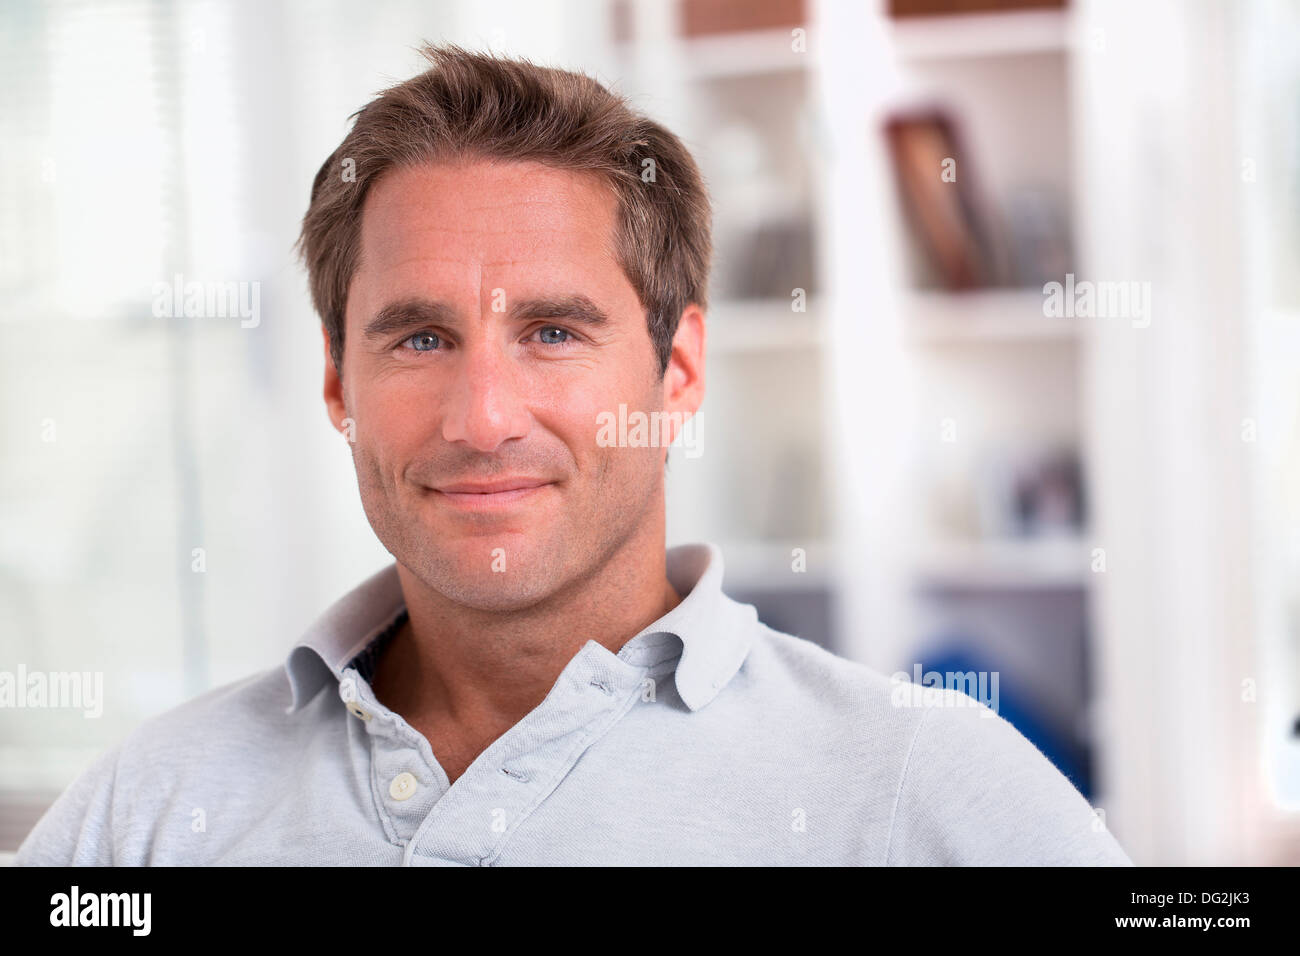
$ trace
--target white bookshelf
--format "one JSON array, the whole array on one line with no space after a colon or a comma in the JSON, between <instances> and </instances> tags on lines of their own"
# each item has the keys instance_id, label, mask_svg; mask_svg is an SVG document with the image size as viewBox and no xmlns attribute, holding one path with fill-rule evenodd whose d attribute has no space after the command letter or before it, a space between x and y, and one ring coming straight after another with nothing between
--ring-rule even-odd
<instances>
[{"instance_id":1,"label":"white bookshelf","mask_svg":"<svg viewBox=\"0 0 1300 956\"><path fill-rule=\"evenodd\" d=\"M792 38L789 29L758 30L724 36L694 38L681 41L689 75L695 81L723 78L750 77L765 74L792 72L801 72L807 69L808 56L792 49Z\"/></svg>"},{"instance_id":2,"label":"white bookshelf","mask_svg":"<svg viewBox=\"0 0 1300 956\"><path fill-rule=\"evenodd\" d=\"M1046 316L1041 286L951 292L917 287L918 274L904 266L896 291L905 360L912 370L919 419L910 452L920 463L915 480L936 490L928 499L921 495L918 536L929 543L906 573L918 584L1004 592L1011 587L1088 587L1089 576L1078 571L1086 530L1079 528L1074 541L1045 543L1031 538L970 537L972 527L946 518L952 498L965 493L967 511L976 511L982 450L1020 444L1080 448L1085 427L1078 383L1085 329L1078 319ZM1013 202L1024 181L1055 194L1066 211L1073 205L1077 187L1066 159L1071 133L1068 83L1071 34L1067 11L1051 10L921 17L885 22L885 42L898 65L897 82L884 108L905 108L918 101L941 104L954 118L966 153L963 164L993 221ZM934 447L935 419L952 420L960 438L950 450Z\"/></svg>"},{"instance_id":3,"label":"white bookshelf","mask_svg":"<svg viewBox=\"0 0 1300 956\"><path fill-rule=\"evenodd\" d=\"M940 588L1006 593L1085 589L1083 538L1053 543L972 539L969 527L927 528L931 493L914 487L932 476L899 470L919 458L927 408L908 405L908 396L941 396L958 406L990 409L972 435L1019 429L1019 409L1029 405L1044 440L1076 441L1080 430L1073 383L1082 333L1076 320L1046 318L1037 289L994 289L955 295L912 287L899 264L872 254L871 227L888 227L893 174L858 155L881 109L950 93L956 113L971 117L976 174L988 170L992 196L1035 174L1066 190L1064 148L1027 159L998 153L1017 121L1000 98L1024 56L1040 78L1029 121L1064 117L1068 22L1061 11L931 18L895 24L830 3L810 2L804 26L807 52L795 52L786 28L685 40L657 4L635 3L621 87L636 103L670 124L696 150L715 199L715 292L707 323L709 393L703 411L705 455L695 461L673 460L668 483L669 538L710 537L726 547L729 580L738 587L782 591L821 589L848 599L837 626L847 638L840 652L888 667L906 644L918 591ZM732 243L771 193L745 193L728 161L741 168L749 151L761 152L787 195L776 198L811 211L815 256L804 311L794 311L784 295L737 296L726 280L738 250ZM736 482L737 473L768 476L787 491L767 494ZM890 523L854 526L862 503L894 512ZM853 602L893 584L897 595L881 592L866 619L852 610ZM809 550L810 573L790 574L790 552L798 546ZM800 514L785 523L772 520L773 500L785 498ZM738 117L746 123L743 134L722 134ZM850 557L870 546L875 554L866 565Z\"/></svg>"},{"instance_id":4,"label":"white bookshelf","mask_svg":"<svg viewBox=\"0 0 1300 956\"><path fill-rule=\"evenodd\" d=\"M903 303L908 317L905 331L910 344L918 346L961 343L1076 342L1080 333L1080 322L1074 317L1051 317L1043 315L1043 294L1037 290L984 290L961 294L934 292L910 292Z\"/></svg>"},{"instance_id":5,"label":"white bookshelf","mask_svg":"<svg viewBox=\"0 0 1300 956\"><path fill-rule=\"evenodd\" d=\"M817 298L808 302L806 311L792 311L790 301L779 299L759 299L755 300L725 300L711 307L708 318L707 347L714 355L791 350L818 350L825 347L826 339L820 315L822 304Z\"/></svg>"},{"instance_id":6,"label":"white bookshelf","mask_svg":"<svg viewBox=\"0 0 1300 956\"><path fill-rule=\"evenodd\" d=\"M1064 51L1068 41L1067 13L1054 9L1013 11L994 13L970 13L941 16L918 17L890 22L888 26L891 45L900 59L912 61L941 60Z\"/></svg>"},{"instance_id":7,"label":"white bookshelf","mask_svg":"<svg viewBox=\"0 0 1300 956\"><path fill-rule=\"evenodd\" d=\"M1086 586L1089 573L1089 552L1085 540L1078 536L1064 535L1038 539L1016 540L945 540L924 542L912 552L912 567L916 580L923 586L962 590L1035 592L1060 589L1080 589Z\"/></svg>"},{"instance_id":8,"label":"white bookshelf","mask_svg":"<svg viewBox=\"0 0 1300 956\"><path fill-rule=\"evenodd\" d=\"M1042 11L888 19L879 4L847 5L825 0L813 5L824 44L816 78L832 139L824 153L823 204L833 206L826 223L828 278L823 311L834 418L832 473L839 632L846 636L847 653L886 673L904 669L944 641L958 640L995 667L1010 667L1063 740L1075 740L1092 706L1085 666L1088 601L1095 583L1087 525L1049 533L1010 535L1014 523L989 520L989 460L1056 448L1083 449L1089 428L1080 386L1090 331L1078 320L1046 316L1041 283L955 293L928 287L915 258L882 129L887 115L940 104L953 119L964 156L959 174L973 179L986 214L1014 208L1026 188L1054 197L1067 224L1080 187L1069 160L1073 118L1069 81L1075 33L1068 11ZM940 423L954 422L957 438L945 444ZM1009 234L1014 221L992 221ZM1084 514L1089 494L1084 460Z\"/></svg>"},{"instance_id":9,"label":"white bookshelf","mask_svg":"<svg viewBox=\"0 0 1300 956\"><path fill-rule=\"evenodd\" d=\"M703 454L692 460L674 450L667 481L668 544L701 539L714 540L723 550L728 588L752 598L770 595L828 603L831 585L828 499L823 390L827 338L816 256L823 228L814 202L818 127L811 108L810 87L819 51L814 41L801 53L789 28L684 38L674 19L678 6L635 0L631 5L631 37L620 47L620 92L679 134L698 159L714 204L714 265L707 322L707 393L701 413ZM808 220L807 261L772 263L788 282L773 276L762 291L747 287L744 281L768 278L762 272L746 273L746 244L757 227L785 216ZM807 554L807 571L791 570L795 548ZM802 27L814 35L817 25L811 20Z\"/></svg>"}]
</instances>

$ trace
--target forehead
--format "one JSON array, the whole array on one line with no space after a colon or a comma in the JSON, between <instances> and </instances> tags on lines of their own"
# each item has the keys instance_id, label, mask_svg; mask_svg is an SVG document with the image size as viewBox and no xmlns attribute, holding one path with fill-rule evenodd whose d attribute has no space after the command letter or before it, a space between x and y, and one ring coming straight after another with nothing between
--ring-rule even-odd
<instances>
[{"instance_id":1,"label":"forehead","mask_svg":"<svg viewBox=\"0 0 1300 956\"><path fill-rule=\"evenodd\" d=\"M552 273L561 267L568 278L582 277L590 281L616 267L612 245L618 203L612 191L593 173L557 169L533 162L476 160L453 165L431 164L398 168L387 173L373 186L364 205L361 228L361 255L358 273L383 281L405 274L465 280L470 273L482 273L479 278L528 278L528 273Z\"/></svg>"}]
</instances>

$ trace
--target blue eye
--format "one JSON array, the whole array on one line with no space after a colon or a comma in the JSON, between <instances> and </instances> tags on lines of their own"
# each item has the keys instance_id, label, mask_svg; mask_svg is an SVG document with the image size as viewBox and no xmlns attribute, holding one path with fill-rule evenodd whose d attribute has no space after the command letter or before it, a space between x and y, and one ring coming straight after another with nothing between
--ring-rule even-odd
<instances>
[{"instance_id":1,"label":"blue eye","mask_svg":"<svg viewBox=\"0 0 1300 956\"><path fill-rule=\"evenodd\" d=\"M436 350L440 344L440 340L438 336L431 332L422 332L414 335L407 339L404 344L410 344L413 351L429 351Z\"/></svg>"},{"instance_id":2,"label":"blue eye","mask_svg":"<svg viewBox=\"0 0 1300 956\"><path fill-rule=\"evenodd\" d=\"M556 327L544 327L539 330L543 342L547 344L561 344L568 340L569 334L567 330ZM548 334L557 334L563 337L558 339L554 338L547 338Z\"/></svg>"}]
</instances>

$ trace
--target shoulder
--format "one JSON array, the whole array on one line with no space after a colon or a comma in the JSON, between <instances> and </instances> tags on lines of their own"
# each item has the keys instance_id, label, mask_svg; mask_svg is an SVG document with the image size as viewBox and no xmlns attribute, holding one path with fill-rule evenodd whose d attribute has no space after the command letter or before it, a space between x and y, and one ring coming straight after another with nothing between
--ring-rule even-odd
<instances>
[{"instance_id":1,"label":"shoulder","mask_svg":"<svg viewBox=\"0 0 1300 956\"><path fill-rule=\"evenodd\" d=\"M709 709L717 708L716 717L731 726L742 726L760 754L779 755L808 780L837 792L853 792L874 803L892 798L922 712L899 701L896 682L874 668L834 654L819 645L759 624L744 662L726 691Z\"/></svg>"},{"instance_id":2,"label":"shoulder","mask_svg":"<svg viewBox=\"0 0 1300 956\"><path fill-rule=\"evenodd\" d=\"M295 724L288 711L292 698L284 666L277 666L245 678L219 686L146 720L124 741L122 757L125 768L137 762L150 763L162 758L176 758L202 750L205 762L231 751L241 751L249 744L265 745L276 728L287 730Z\"/></svg>"},{"instance_id":3,"label":"shoulder","mask_svg":"<svg viewBox=\"0 0 1300 956\"><path fill-rule=\"evenodd\" d=\"M1095 810L1064 774L1015 727L980 701L953 689L934 689L924 704L900 783L892 828L889 856L890 863L937 865L1132 865L1106 826L1104 815Z\"/></svg>"},{"instance_id":4,"label":"shoulder","mask_svg":"<svg viewBox=\"0 0 1300 956\"><path fill-rule=\"evenodd\" d=\"M761 625L741 673L760 709L776 713L790 742L797 742L802 767L833 766L839 778L853 773L859 791L890 802L887 862L902 864L1101 864L1132 865L1104 824L1104 819L1071 783L1017 728L975 697L953 689L925 687L838 656L810 642Z\"/></svg>"},{"instance_id":5,"label":"shoulder","mask_svg":"<svg viewBox=\"0 0 1300 956\"><path fill-rule=\"evenodd\" d=\"M277 666L245 678L221 685L142 722L120 745L116 769L118 787L140 787L155 795L168 792L175 784L225 779L231 772L248 772L254 762L274 762L284 751L292 749L297 738L313 729L305 715L287 713L292 699L284 666Z\"/></svg>"},{"instance_id":6,"label":"shoulder","mask_svg":"<svg viewBox=\"0 0 1300 956\"><path fill-rule=\"evenodd\" d=\"M45 813L19 849L14 862L18 865L118 865L135 862L134 853L146 854L154 821L165 813L180 811L214 789L228 786L230 779L247 773L252 762L278 760L299 743L296 738L307 728L308 721L286 712L292 698L284 668L279 666L216 688L148 719L83 771Z\"/></svg>"},{"instance_id":7,"label":"shoulder","mask_svg":"<svg viewBox=\"0 0 1300 956\"><path fill-rule=\"evenodd\" d=\"M760 692L769 702L778 697L788 700L802 712L815 719L870 720L874 729L908 734L919 718L919 714L898 705L897 682L871 667L837 655L812 642L759 624L741 673L747 685Z\"/></svg>"}]
</instances>

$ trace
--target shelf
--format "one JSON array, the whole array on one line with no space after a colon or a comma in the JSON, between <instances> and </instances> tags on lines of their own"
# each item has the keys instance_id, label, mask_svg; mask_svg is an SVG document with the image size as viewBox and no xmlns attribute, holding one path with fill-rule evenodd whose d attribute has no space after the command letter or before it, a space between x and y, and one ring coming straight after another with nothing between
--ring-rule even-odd
<instances>
[{"instance_id":1,"label":"shelf","mask_svg":"<svg viewBox=\"0 0 1300 956\"><path fill-rule=\"evenodd\" d=\"M903 298L903 325L907 340L914 344L933 344L975 342L1056 341L1071 342L1079 336L1080 324L1077 318L1043 316L1044 296L1038 288L978 291L965 293L917 292Z\"/></svg>"},{"instance_id":2,"label":"shelf","mask_svg":"<svg viewBox=\"0 0 1300 956\"><path fill-rule=\"evenodd\" d=\"M798 349L805 350L820 348L824 342L824 329L819 317L819 301L815 297L808 300L806 312L792 312L789 299L726 300L711 307L706 320L706 349L709 354L730 354Z\"/></svg>"},{"instance_id":3,"label":"shelf","mask_svg":"<svg viewBox=\"0 0 1300 956\"><path fill-rule=\"evenodd\" d=\"M958 14L899 19L890 21L890 31L895 51L903 62L1066 51L1068 44L1068 14L1061 10L1032 10L997 13Z\"/></svg>"},{"instance_id":4,"label":"shelf","mask_svg":"<svg viewBox=\"0 0 1300 956\"><path fill-rule=\"evenodd\" d=\"M968 540L935 541L923 545L914 556L913 569L915 582L922 587L982 590L1004 590L1081 589L1087 587L1091 577L1088 561L1089 552L1082 538L1065 536L1037 539Z\"/></svg>"},{"instance_id":5,"label":"shelf","mask_svg":"<svg viewBox=\"0 0 1300 956\"><path fill-rule=\"evenodd\" d=\"M731 78L773 73L800 73L808 68L810 52L799 53L793 50L791 28L784 28L688 39L682 42L682 62L689 76L695 79L708 79Z\"/></svg>"},{"instance_id":6,"label":"shelf","mask_svg":"<svg viewBox=\"0 0 1300 956\"><path fill-rule=\"evenodd\" d=\"M808 52L798 53L791 48L793 38L790 29L759 30L686 39L676 38L677 52L675 60L683 77L692 82L741 78L773 74L787 74L796 77L810 70L814 53L811 38ZM623 63L635 62L640 50L634 42L614 45L614 60Z\"/></svg>"}]
</instances>

